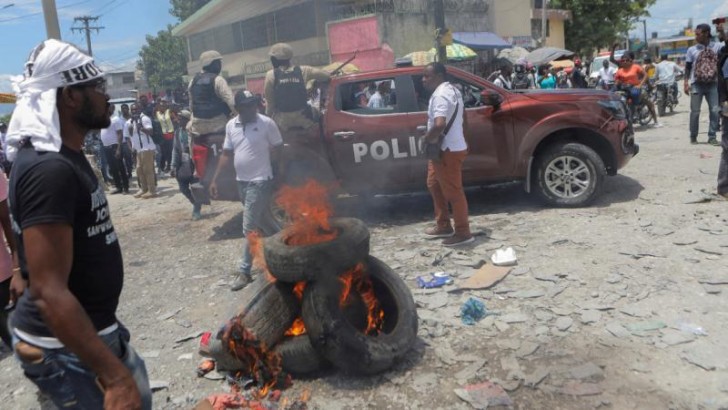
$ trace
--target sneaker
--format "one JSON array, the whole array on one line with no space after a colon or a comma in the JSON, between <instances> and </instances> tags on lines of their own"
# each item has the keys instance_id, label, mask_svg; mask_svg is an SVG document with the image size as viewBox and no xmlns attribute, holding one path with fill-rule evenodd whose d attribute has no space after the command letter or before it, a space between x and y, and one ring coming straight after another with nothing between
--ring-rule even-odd
<instances>
[{"instance_id":1,"label":"sneaker","mask_svg":"<svg viewBox=\"0 0 728 410\"><path fill-rule=\"evenodd\" d=\"M148 192L146 191L140 191L133 196L135 198L140 198Z\"/></svg>"},{"instance_id":2,"label":"sneaker","mask_svg":"<svg viewBox=\"0 0 728 410\"><path fill-rule=\"evenodd\" d=\"M242 289L252 282L252 278L250 274L238 273L238 274L235 281L231 286L231 291L237 291Z\"/></svg>"},{"instance_id":3,"label":"sneaker","mask_svg":"<svg viewBox=\"0 0 728 410\"><path fill-rule=\"evenodd\" d=\"M142 199L147 199L156 198L157 196L157 194L155 193L148 192L142 195L141 196Z\"/></svg>"},{"instance_id":4,"label":"sneaker","mask_svg":"<svg viewBox=\"0 0 728 410\"><path fill-rule=\"evenodd\" d=\"M659 122L655 122L652 126L652 128L660 128L664 127L664 124L663 124Z\"/></svg>"},{"instance_id":5,"label":"sneaker","mask_svg":"<svg viewBox=\"0 0 728 410\"><path fill-rule=\"evenodd\" d=\"M720 146L720 142L718 142L716 138L712 138L708 140L708 144L715 146Z\"/></svg>"},{"instance_id":6,"label":"sneaker","mask_svg":"<svg viewBox=\"0 0 728 410\"><path fill-rule=\"evenodd\" d=\"M121 194L123 191L119 189L116 189L109 194L114 195Z\"/></svg>"},{"instance_id":7,"label":"sneaker","mask_svg":"<svg viewBox=\"0 0 728 410\"><path fill-rule=\"evenodd\" d=\"M694 145L698 144L697 139L692 139L691 137L690 142L690 144Z\"/></svg>"},{"instance_id":8,"label":"sneaker","mask_svg":"<svg viewBox=\"0 0 728 410\"><path fill-rule=\"evenodd\" d=\"M435 226L428 228L424 231L424 234L430 237L435 238L448 238L453 236L455 232L452 227L442 228Z\"/></svg>"},{"instance_id":9,"label":"sneaker","mask_svg":"<svg viewBox=\"0 0 728 410\"><path fill-rule=\"evenodd\" d=\"M468 236L454 235L442 241L442 245L448 247L453 247L462 245L474 242L474 236L470 235Z\"/></svg>"},{"instance_id":10,"label":"sneaker","mask_svg":"<svg viewBox=\"0 0 728 410\"><path fill-rule=\"evenodd\" d=\"M199 220L203 217L202 216L200 212L201 211L193 211L192 216L192 220L195 221Z\"/></svg>"}]
</instances>

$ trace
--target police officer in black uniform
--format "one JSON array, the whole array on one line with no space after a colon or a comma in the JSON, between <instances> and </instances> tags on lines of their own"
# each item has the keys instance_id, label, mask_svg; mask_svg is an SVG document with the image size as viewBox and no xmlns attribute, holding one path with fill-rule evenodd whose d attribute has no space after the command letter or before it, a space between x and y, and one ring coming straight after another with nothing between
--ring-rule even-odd
<instances>
[{"instance_id":1,"label":"police officer in black uniform","mask_svg":"<svg viewBox=\"0 0 728 410\"><path fill-rule=\"evenodd\" d=\"M274 119L283 135L285 141L287 137L287 132L294 129L307 130L315 124L312 113L306 86L312 80L316 80L319 84L330 81L330 75L325 71L309 66L292 65L293 51L290 45L283 43L278 43L271 47L269 54L273 68L266 74L264 91L267 102L266 114Z\"/></svg>"},{"instance_id":2,"label":"police officer in black uniform","mask_svg":"<svg viewBox=\"0 0 728 410\"><path fill-rule=\"evenodd\" d=\"M219 52L212 50L203 52L200 56L200 61L202 65L202 71L196 74L189 84L188 90L192 117L188 125L188 131L194 135L202 135L224 131L225 126L228 120L234 112L234 105L233 94L225 79L220 75L222 68L222 57Z\"/></svg>"}]
</instances>

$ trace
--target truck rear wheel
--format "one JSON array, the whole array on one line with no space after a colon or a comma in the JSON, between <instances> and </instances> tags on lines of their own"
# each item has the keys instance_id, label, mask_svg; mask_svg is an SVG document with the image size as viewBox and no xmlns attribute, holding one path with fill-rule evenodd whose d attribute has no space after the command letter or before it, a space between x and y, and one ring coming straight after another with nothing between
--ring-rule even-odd
<instances>
[{"instance_id":1,"label":"truck rear wheel","mask_svg":"<svg viewBox=\"0 0 728 410\"><path fill-rule=\"evenodd\" d=\"M594 150L587 146L579 143L558 144L548 148L536 158L535 181L538 195L549 205L564 207L576 207L585 206L595 198L603 183L606 172L603 160Z\"/></svg>"}]
</instances>

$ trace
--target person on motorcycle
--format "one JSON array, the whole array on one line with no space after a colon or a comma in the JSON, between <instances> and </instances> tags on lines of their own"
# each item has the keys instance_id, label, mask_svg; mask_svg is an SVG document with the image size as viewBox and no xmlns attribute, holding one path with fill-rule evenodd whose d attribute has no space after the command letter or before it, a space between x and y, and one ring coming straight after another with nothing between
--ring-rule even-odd
<instances>
[{"instance_id":1,"label":"person on motorcycle","mask_svg":"<svg viewBox=\"0 0 728 410\"><path fill-rule=\"evenodd\" d=\"M648 80L648 81L654 79L655 77L656 72L656 68L650 56L646 56L643 60L643 68L647 76Z\"/></svg>"},{"instance_id":2,"label":"person on motorcycle","mask_svg":"<svg viewBox=\"0 0 728 410\"><path fill-rule=\"evenodd\" d=\"M202 65L202 71L196 74L189 84L189 98L191 110L191 119L187 127L188 132L193 135L203 135L218 132L223 132L230 116L234 111L234 103L233 94L227 82L220 74L222 70L222 57L219 52L212 50L207 50L200 55L200 61Z\"/></svg>"},{"instance_id":3,"label":"person on motorcycle","mask_svg":"<svg viewBox=\"0 0 728 410\"><path fill-rule=\"evenodd\" d=\"M633 106L638 107L642 102L646 105L654 122L653 127L662 127L662 124L658 121L656 111L654 105L650 99L645 97L643 102L641 98L643 88L647 80L647 76L643 68L639 65L634 63L634 53L630 51L625 52L620 61L614 60L614 51L620 45L614 44L611 50L610 58L610 62L618 65L619 67L615 75L615 87L629 90L631 96L633 101Z\"/></svg>"},{"instance_id":4,"label":"person on motorcycle","mask_svg":"<svg viewBox=\"0 0 728 410\"><path fill-rule=\"evenodd\" d=\"M606 59L602 61L602 67L599 71L599 86L605 90L611 90L614 84L614 80L616 72L616 68L610 64L609 60Z\"/></svg>"},{"instance_id":5,"label":"person on motorcycle","mask_svg":"<svg viewBox=\"0 0 728 410\"><path fill-rule=\"evenodd\" d=\"M684 70L677 64L669 60L667 55L663 54L661 57L661 61L656 66L656 82L659 92L663 87L669 94L665 95L666 99L669 95L676 102L679 94L677 81L679 76L684 76Z\"/></svg>"}]
</instances>

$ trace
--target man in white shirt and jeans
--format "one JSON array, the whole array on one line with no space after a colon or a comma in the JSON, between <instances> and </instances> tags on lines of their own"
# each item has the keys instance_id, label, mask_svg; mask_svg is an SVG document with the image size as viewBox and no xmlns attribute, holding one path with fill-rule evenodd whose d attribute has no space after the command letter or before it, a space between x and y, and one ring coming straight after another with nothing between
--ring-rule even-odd
<instances>
[{"instance_id":1,"label":"man in white shirt and jeans","mask_svg":"<svg viewBox=\"0 0 728 410\"><path fill-rule=\"evenodd\" d=\"M137 158L137 175L141 189L134 197L146 199L156 197L156 178L154 166L156 147L152 138L152 122L151 118L141 112L140 108L136 103L131 106L132 117L126 122L132 143L132 149L136 152Z\"/></svg>"},{"instance_id":2,"label":"man in white shirt and jeans","mask_svg":"<svg viewBox=\"0 0 728 410\"><path fill-rule=\"evenodd\" d=\"M276 233L277 227L269 211L269 207L274 187L273 176L273 165L277 164L283 141L276 123L270 118L257 112L258 98L249 91L241 90L234 95L235 109L240 114L227 123L223 150L210 186L210 193L213 198L218 197L217 178L220 172L229 162L232 155L240 197L244 207L243 218L243 232L246 238L238 277L231 287L233 291L241 290L252 280L251 273L253 259L250 248L250 234L266 236Z\"/></svg>"},{"instance_id":3,"label":"man in white shirt and jeans","mask_svg":"<svg viewBox=\"0 0 728 410\"><path fill-rule=\"evenodd\" d=\"M690 95L690 117L689 128L691 144L697 144L697 138L699 126L700 109L703 97L708 102L710 123L708 133L708 143L712 145L719 145L716 137L719 127L719 102L717 78L717 63L715 67L716 75L709 81L700 81L695 74L701 54L706 50L711 50L716 56L720 54L723 44L722 40L724 36L722 25L717 27L722 42L711 42L711 27L707 24L698 24L695 30L695 37L697 44L687 49L686 56L684 90L685 94Z\"/></svg>"},{"instance_id":4,"label":"man in white shirt and jeans","mask_svg":"<svg viewBox=\"0 0 728 410\"><path fill-rule=\"evenodd\" d=\"M436 221L436 226L426 229L425 234L431 237L444 237L443 246L456 246L473 242L474 239L470 231L468 216L468 206L462 183L462 165L467 155L467 145L464 134L467 124L464 114L463 98L459 91L446 80L446 67L441 63L431 63L424 69L423 84L426 89L433 92L429 102L428 113L428 130L423 138L426 143L436 143L447 127L451 119L455 116L451 126L440 144L440 159L428 162L427 186L433 198ZM448 204L452 207L454 230L450 218Z\"/></svg>"},{"instance_id":5,"label":"man in white shirt and jeans","mask_svg":"<svg viewBox=\"0 0 728 410\"><path fill-rule=\"evenodd\" d=\"M109 115L111 119L110 127L100 130L100 137L103 147L103 151L106 158L113 181L116 188L111 194L129 193L129 180L125 170L122 158L123 130L123 124L119 122L118 117L111 117L116 109L113 104L109 106Z\"/></svg>"}]
</instances>

